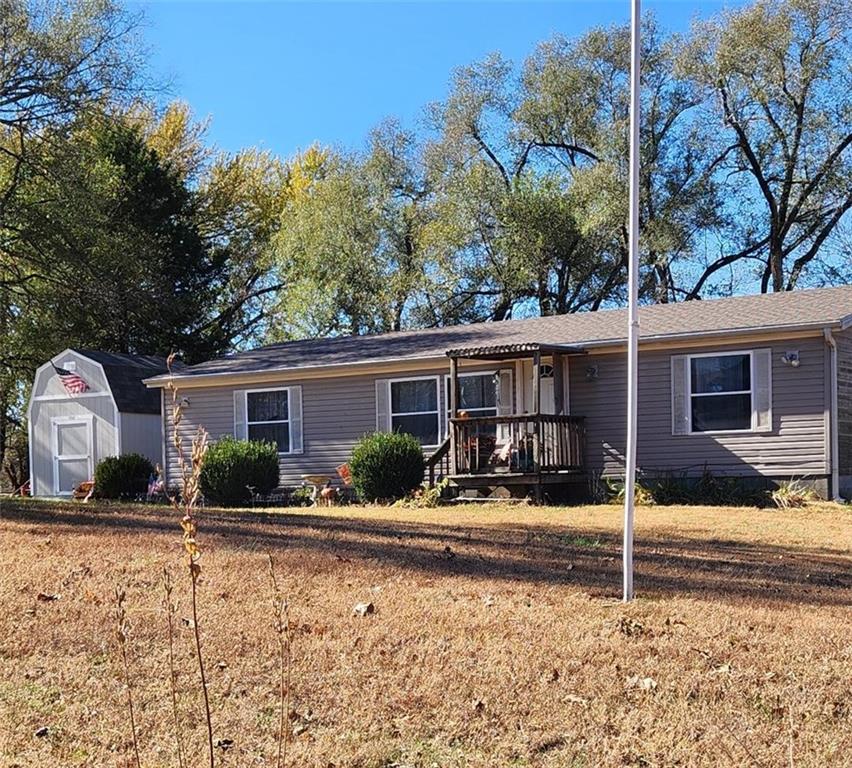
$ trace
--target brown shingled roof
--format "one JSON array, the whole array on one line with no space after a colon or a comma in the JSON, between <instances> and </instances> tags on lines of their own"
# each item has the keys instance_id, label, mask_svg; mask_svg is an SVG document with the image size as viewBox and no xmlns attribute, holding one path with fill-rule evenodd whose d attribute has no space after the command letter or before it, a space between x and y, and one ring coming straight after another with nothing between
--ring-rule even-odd
<instances>
[{"instance_id":1,"label":"brown shingled roof","mask_svg":"<svg viewBox=\"0 0 852 768\"><path fill-rule=\"evenodd\" d=\"M624 308L557 316L484 323L362 336L347 336L280 343L238 353L182 369L178 377L245 373L374 362L442 358L450 348L533 343L576 346L586 348L623 343L626 337L627 314ZM827 327L852 320L852 286L647 306L640 308L641 342L682 337L723 335L745 332Z\"/></svg>"}]
</instances>

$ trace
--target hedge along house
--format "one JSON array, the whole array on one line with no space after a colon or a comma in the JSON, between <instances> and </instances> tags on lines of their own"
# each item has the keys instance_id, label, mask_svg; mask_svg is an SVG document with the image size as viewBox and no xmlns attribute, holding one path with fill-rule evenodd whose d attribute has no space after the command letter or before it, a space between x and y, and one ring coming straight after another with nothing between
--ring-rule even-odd
<instances>
[{"instance_id":1,"label":"hedge along house","mask_svg":"<svg viewBox=\"0 0 852 768\"><path fill-rule=\"evenodd\" d=\"M32 496L68 496L80 482L91 479L96 465L103 457L131 453L140 453L155 463L162 461L162 428L160 395L143 385L143 379L164 373L167 369L163 358L67 349L40 367L36 372L28 409L30 484Z\"/></svg>"},{"instance_id":2,"label":"hedge along house","mask_svg":"<svg viewBox=\"0 0 852 768\"><path fill-rule=\"evenodd\" d=\"M336 466L348 460L355 441L368 432L398 430L415 434L424 446L432 479L445 476L462 489L584 483L594 476L623 476L626 415L625 310L604 311L375 335L289 342L259 348L182 369L174 378L184 400L183 435L187 440L202 425L214 439L224 435L273 440L279 447L282 487L299 485L304 474L334 474ZM809 478L824 495L835 496L852 475L852 286L645 307L641 309L638 466L645 475L699 476L705 471L749 478L768 485L790 477ZM165 447L167 482L176 479L176 456L168 443ZM150 387L164 388L168 377L156 376L146 382ZM168 398L164 398L164 425L169 428Z\"/></svg>"}]
</instances>

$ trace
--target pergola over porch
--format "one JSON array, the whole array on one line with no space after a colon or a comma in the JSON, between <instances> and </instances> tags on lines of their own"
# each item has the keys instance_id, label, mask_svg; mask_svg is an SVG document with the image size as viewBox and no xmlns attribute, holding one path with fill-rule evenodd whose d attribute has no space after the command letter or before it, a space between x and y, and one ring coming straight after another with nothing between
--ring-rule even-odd
<instances>
[{"instance_id":1,"label":"pergola over porch","mask_svg":"<svg viewBox=\"0 0 852 768\"><path fill-rule=\"evenodd\" d=\"M446 453L446 474L457 482L478 480L484 483L490 479L501 484L524 482L538 486L543 482L559 481L559 475L580 473L584 463L584 426L582 417L568 416L564 382L564 358L586 354L583 349L567 345L535 342L527 342L451 349L446 351L450 364L449 413L449 433L447 442L443 447ZM532 408L524 413L522 403L515 403L511 413L494 416L470 416L460 409L459 364L460 360L479 361L532 361ZM542 360L549 357L552 363L554 392L553 413L543 413L541 396Z\"/></svg>"}]
</instances>

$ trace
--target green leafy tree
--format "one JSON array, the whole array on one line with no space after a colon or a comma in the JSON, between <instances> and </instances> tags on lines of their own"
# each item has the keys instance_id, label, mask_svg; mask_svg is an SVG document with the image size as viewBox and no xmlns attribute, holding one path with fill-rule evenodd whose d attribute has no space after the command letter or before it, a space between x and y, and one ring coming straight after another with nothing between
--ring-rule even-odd
<instances>
[{"instance_id":1,"label":"green leafy tree","mask_svg":"<svg viewBox=\"0 0 852 768\"><path fill-rule=\"evenodd\" d=\"M35 247L28 241L37 208L42 202L42 218L47 220L47 207L53 203L54 194L39 199L32 194L37 181L47 189L47 156L67 141L69 126L84 114L101 109L107 103L127 103L142 92L145 84L140 77L142 55L136 38L137 19L109 0L46 0L42 2L11 0L0 4L0 26L3 32L3 54L0 58L0 465L11 468L6 459L7 445L20 446L24 400L31 372L50 344L45 335L38 332L39 321L49 313L39 300L45 282L61 285L62 270L50 248ZM14 471L19 478L22 471L16 458Z\"/></svg>"},{"instance_id":2,"label":"green leafy tree","mask_svg":"<svg viewBox=\"0 0 852 768\"><path fill-rule=\"evenodd\" d=\"M369 151L365 156L324 154L323 162L313 170L309 182L295 185L288 197L275 243L275 259L281 285L279 310L282 321L274 330L274 337L364 333L398 330L414 322L421 325L432 313L428 305L434 272L427 263L421 239L426 220L424 180L412 161L412 139L390 122L374 132ZM294 179L303 179L304 156L290 164Z\"/></svg>"}]
</instances>

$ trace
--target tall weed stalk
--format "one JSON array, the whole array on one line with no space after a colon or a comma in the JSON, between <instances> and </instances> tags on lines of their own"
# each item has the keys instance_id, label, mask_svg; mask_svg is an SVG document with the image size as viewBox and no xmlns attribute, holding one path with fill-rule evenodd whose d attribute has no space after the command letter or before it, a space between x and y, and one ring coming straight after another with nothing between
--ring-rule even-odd
<instances>
[{"instance_id":1,"label":"tall weed stalk","mask_svg":"<svg viewBox=\"0 0 852 768\"><path fill-rule=\"evenodd\" d=\"M272 601L279 652L279 723L277 768L281 768L285 765L289 738L289 725L291 678L291 632L289 618L289 607L287 598L280 591L277 580L272 556L268 554L269 562L269 570L272 589Z\"/></svg>"},{"instance_id":2,"label":"tall weed stalk","mask_svg":"<svg viewBox=\"0 0 852 768\"><path fill-rule=\"evenodd\" d=\"M177 666L175 662L174 643L174 618L177 610L177 606L172 599L173 587L169 570L164 566L163 571L164 606L167 618L168 634L168 648L170 687L174 731L179 768L185 768L185 764L179 717L177 686Z\"/></svg>"},{"instance_id":3,"label":"tall weed stalk","mask_svg":"<svg viewBox=\"0 0 852 768\"><path fill-rule=\"evenodd\" d=\"M124 590L116 588L115 592L116 606L115 610L116 626L116 634L120 649L122 658L128 709L136 767L141 768L134 705L127 646L130 628L125 606L126 596Z\"/></svg>"},{"instance_id":4,"label":"tall weed stalk","mask_svg":"<svg viewBox=\"0 0 852 768\"><path fill-rule=\"evenodd\" d=\"M171 503L176 512L181 515L181 525L191 585L191 601L192 619L199 674L202 689L207 730L209 763L210 768L215 766L212 722L207 679L202 650L197 594L201 567L200 563L201 551L198 541L198 530L196 512L201 495L200 476L208 446L208 434L200 425L192 439L189 461L186 456L180 431L184 406L173 378L169 379L167 387L171 394L172 410L172 442L176 452L178 471L181 485L180 492L171 495ZM168 369L172 374L173 354L168 357Z\"/></svg>"}]
</instances>

